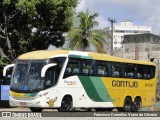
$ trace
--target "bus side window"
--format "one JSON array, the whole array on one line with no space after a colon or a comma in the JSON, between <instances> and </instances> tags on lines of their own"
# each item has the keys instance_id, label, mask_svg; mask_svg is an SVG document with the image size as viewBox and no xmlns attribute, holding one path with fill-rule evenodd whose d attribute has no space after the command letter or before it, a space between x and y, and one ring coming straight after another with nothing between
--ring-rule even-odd
<instances>
[{"instance_id":1,"label":"bus side window","mask_svg":"<svg viewBox=\"0 0 160 120\"><path fill-rule=\"evenodd\" d=\"M108 66L107 62L103 61L97 61L96 65L97 63L97 75L100 76L108 76Z\"/></svg>"},{"instance_id":2,"label":"bus side window","mask_svg":"<svg viewBox=\"0 0 160 120\"><path fill-rule=\"evenodd\" d=\"M120 63L112 63L111 67L112 69L112 77L122 77L122 64Z\"/></svg>"},{"instance_id":3,"label":"bus side window","mask_svg":"<svg viewBox=\"0 0 160 120\"><path fill-rule=\"evenodd\" d=\"M79 68L74 68L72 74L76 74L75 75L79 74Z\"/></svg>"},{"instance_id":4,"label":"bus side window","mask_svg":"<svg viewBox=\"0 0 160 120\"><path fill-rule=\"evenodd\" d=\"M67 67L65 71L65 74L71 74L71 70L72 71L70 67Z\"/></svg>"},{"instance_id":5,"label":"bus side window","mask_svg":"<svg viewBox=\"0 0 160 120\"><path fill-rule=\"evenodd\" d=\"M148 76L148 72L149 66L145 65L144 66L144 72L143 77L144 79L148 79L147 76Z\"/></svg>"},{"instance_id":6,"label":"bus side window","mask_svg":"<svg viewBox=\"0 0 160 120\"><path fill-rule=\"evenodd\" d=\"M145 75L144 71L145 73L145 66L139 65L137 65L137 78L144 79L145 78L144 74Z\"/></svg>"},{"instance_id":7,"label":"bus side window","mask_svg":"<svg viewBox=\"0 0 160 120\"><path fill-rule=\"evenodd\" d=\"M135 78L135 71L136 69L134 64L130 64L126 63L124 69L125 77L128 78Z\"/></svg>"},{"instance_id":8,"label":"bus side window","mask_svg":"<svg viewBox=\"0 0 160 120\"><path fill-rule=\"evenodd\" d=\"M133 78L134 76L133 72L129 72L127 75L128 78Z\"/></svg>"},{"instance_id":9,"label":"bus side window","mask_svg":"<svg viewBox=\"0 0 160 120\"><path fill-rule=\"evenodd\" d=\"M144 79L151 79L155 77L155 67L154 66L146 65L141 65L137 67L137 77L138 77L138 73L140 73L141 76L139 78Z\"/></svg>"},{"instance_id":10,"label":"bus side window","mask_svg":"<svg viewBox=\"0 0 160 120\"><path fill-rule=\"evenodd\" d=\"M151 79L155 77L155 67L151 66L148 68L148 70L147 79Z\"/></svg>"},{"instance_id":11,"label":"bus side window","mask_svg":"<svg viewBox=\"0 0 160 120\"><path fill-rule=\"evenodd\" d=\"M48 86L55 85L57 80L55 78L55 72L54 74L55 71L53 67L49 68L46 72L46 77L45 75L46 83L45 82L46 86Z\"/></svg>"},{"instance_id":12,"label":"bus side window","mask_svg":"<svg viewBox=\"0 0 160 120\"><path fill-rule=\"evenodd\" d=\"M65 68L64 78L74 75L79 75L80 73L80 69L79 71L80 66L79 68L80 64L80 59L73 58L69 58L69 59L66 69Z\"/></svg>"},{"instance_id":13,"label":"bus side window","mask_svg":"<svg viewBox=\"0 0 160 120\"><path fill-rule=\"evenodd\" d=\"M94 75L94 63L93 65L94 61L93 60L83 59L81 64L82 68L82 70L81 74L84 75Z\"/></svg>"},{"instance_id":14,"label":"bus side window","mask_svg":"<svg viewBox=\"0 0 160 120\"><path fill-rule=\"evenodd\" d=\"M57 81L63 67L64 63L66 59L65 57L56 57L51 59L50 58L50 63L54 63L58 64L54 67L56 67L55 74L55 78Z\"/></svg>"}]
</instances>

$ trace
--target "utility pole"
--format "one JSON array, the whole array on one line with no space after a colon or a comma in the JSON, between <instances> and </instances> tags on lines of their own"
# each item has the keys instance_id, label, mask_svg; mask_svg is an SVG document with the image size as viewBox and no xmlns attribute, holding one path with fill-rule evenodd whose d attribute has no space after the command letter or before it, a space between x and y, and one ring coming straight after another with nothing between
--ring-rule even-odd
<instances>
[{"instance_id":1,"label":"utility pole","mask_svg":"<svg viewBox=\"0 0 160 120\"><path fill-rule=\"evenodd\" d=\"M112 57L113 53L113 23L114 23L118 22L114 19L110 18L108 18L108 21L112 22L111 23L111 36L112 34L111 43L111 49L110 54Z\"/></svg>"}]
</instances>

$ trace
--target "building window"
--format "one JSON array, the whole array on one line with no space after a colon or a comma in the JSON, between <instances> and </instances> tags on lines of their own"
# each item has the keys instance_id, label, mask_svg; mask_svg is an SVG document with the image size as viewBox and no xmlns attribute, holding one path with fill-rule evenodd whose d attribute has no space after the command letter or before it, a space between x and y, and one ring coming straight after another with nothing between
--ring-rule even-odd
<instances>
[{"instance_id":1,"label":"building window","mask_svg":"<svg viewBox=\"0 0 160 120\"><path fill-rule=\"evenodd\" d=\"M125 30L115 30L116 33L125 33Z\"/></svg>"},{"instance_id":2,"label":"building window","mask_svg":"<svg viewBox=\"0 0 160 120\"><path fill-rule=\"evenodd\" d=\"M114 41L114 44L117 44L117 41Z\"/></svg>"},{"instance_id":3,"label":"building window","mask_svg":"<svg viewBox=\"0 0 160 120\"><path fill-rule=\"evenodd\" d=\"M139 33L139 31L138 30L134 30L133 33Z\"/></svg>"},{"instance_id":4,"label":"building window","mask_svg":"<svg viewBox=\"0 0 160 120\"><path fill-rule=\"evenodd\" d=\"M134 31L130 30L126 30L126 33L132 33Z\"/></svg>"}]
</instances>

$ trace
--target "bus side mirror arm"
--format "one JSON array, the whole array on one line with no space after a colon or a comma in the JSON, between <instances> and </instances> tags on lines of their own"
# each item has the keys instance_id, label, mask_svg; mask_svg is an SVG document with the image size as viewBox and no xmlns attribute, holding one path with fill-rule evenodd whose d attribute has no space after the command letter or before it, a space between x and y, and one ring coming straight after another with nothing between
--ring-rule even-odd
<instances>
[{"instance_id":1,"label":"bus side mirror arm","mask_svg":"<svg viewBox=\"0 0 160 120\"><path fill-rule=\"evenodd\" d=\"M57 65L57 63L50 63L52 64L48 64L43 67L41 71L41 76L42 78L45 77L46 72L48 68L52 67Z\"/></svg>"},{"instance_id":2,"label":"bus side mirror arm","mask_svg":"<svg viewBox=\"0 0 160 120\"><path fill-rule=\"evenodd\" d=\"M10 64L6 66L5 66L3 70L3 77L7 76L6 75L6 73L7 69L8 69L15 66L15 64Z\"/></svg>"}]
</instances>

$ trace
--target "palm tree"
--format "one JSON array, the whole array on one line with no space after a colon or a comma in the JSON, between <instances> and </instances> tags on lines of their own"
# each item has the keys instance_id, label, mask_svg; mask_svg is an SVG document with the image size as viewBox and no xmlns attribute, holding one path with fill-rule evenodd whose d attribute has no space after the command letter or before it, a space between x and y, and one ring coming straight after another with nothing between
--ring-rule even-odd
<instances>
[{"instance_id":1,"label":"palm tree","mask_svg":"<svg viewBox=\"0 0 160 120\"><path fill-rule=\"evenodd\" d=\"M102 30L98 30L92 29L99 24L98 23L95 19L98 15L97 13L90 15L88 11L86 12L80 12L77 16L79 19L80 24L79 24L78 28L72 28L69 32L67 36L67 37L69 40L69 48L74 50L78 50L87 51L88 48L92 45L96 48L97 52L104 53L104 45L106 42L105 38L104 40L104 35L106 35L108 36L107 32L106 32Z\"/></svg>"}]
</instances>

